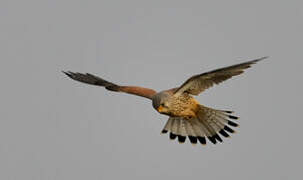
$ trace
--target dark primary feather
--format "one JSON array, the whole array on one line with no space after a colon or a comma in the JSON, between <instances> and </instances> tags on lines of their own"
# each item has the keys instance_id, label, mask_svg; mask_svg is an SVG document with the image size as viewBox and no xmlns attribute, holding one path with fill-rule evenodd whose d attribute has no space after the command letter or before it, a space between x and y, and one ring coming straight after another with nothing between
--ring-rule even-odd
<instances>
[{"instance_id":1,"label":"dark primary feather","mask_svg":"<svg viewBox=\"0 0 303 180\"><path fill-rule=\"evenodd\" d=\"M99 77L88 73L84 74L80 73L76 73L69 71L68 72L62 71L65 74L72 79L80 82L92 85L100 86L104 87L108 90L118 92L122 92L139 96L144 97L151 99L154 94L156 94L156 91L146 88L134 86L120 86L111 82L105 80Z\"/></svg>"},{"instance_id":2,"label":"dark primary feather","mask_svg":"<svg viewBox=\"0 0 303 180\"><path fill-rule=\"evenodd\" d=\"M80 73L76 73L69 71L67 72L61 71L72 79L80 82L89 84L93 85L102 86L106 88L107 87L117 87L119 86L115 84L107 81L101 78L94 75L88 73L84 74ZM114 90L114 88L111 89Z\"/></svg>"},{"instance_id":3,"label":"dark primary feather","mask_svg":"<svg viewBox=\"0 0 303 180\"><path fill-rule=\"evenodd\" d=\"M258 59L257 59L243 63L234 65L232 66L222 68L208 72L200 74L193 76L190 78L184 83L175 91L175 95L179 95L185 92L193 95L197 95L206 89L211 87L215 84L218 84L237 75L241 74L245 71L243 70L251 67L251 65L256 63L268 57L263 57Z\"/></svg>"}]
</instances>

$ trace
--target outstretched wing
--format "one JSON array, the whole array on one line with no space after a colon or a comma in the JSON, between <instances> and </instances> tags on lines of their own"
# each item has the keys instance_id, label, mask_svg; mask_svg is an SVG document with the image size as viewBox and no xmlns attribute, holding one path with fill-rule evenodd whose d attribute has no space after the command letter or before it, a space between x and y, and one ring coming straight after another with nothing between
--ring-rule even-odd
<instances>
[{"instance_id":1,"label":"outstretched wing","mask_svg":"<svg viewBox=\"0 0 303 180\"><path fill-rule=\"evenodd\" d=\"M243 63L227 67L204 73L193 76L190 78L184 83L175 91L175 95L177 96L185 92L193 95L197 95L204 91L206 89L211 87L215 84L218 84L237 75L241 74L245 71L243 70L251 67L251 65L256 63L268 57L264 57L257 59L253 60Z\"/></svg>"},{"instance_id":2,"label":"outstretched wing","mask_svg":"<svg viewBox=\"0 0 303 180\"><path fill-rule=\"evenodd\" d=\"M71 78L71 79L84 83L92 85L101 86L105 87L108 91L122 92L139 96L145 97L151 99L154 94L157 94L155 93L157 92L152 89L145 88L141 87L133 86L121 86L105 80L97 76L87 73L86 74L70 72L71 71L65 72L64 71L62 72Z\"/></svg>"}]
</instances>

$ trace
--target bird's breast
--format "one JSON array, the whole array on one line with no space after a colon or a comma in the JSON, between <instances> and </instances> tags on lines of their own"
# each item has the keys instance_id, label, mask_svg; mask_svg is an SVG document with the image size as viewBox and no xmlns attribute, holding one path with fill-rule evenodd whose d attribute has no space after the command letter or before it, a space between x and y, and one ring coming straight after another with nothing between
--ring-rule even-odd
<instances>
[{"instance_id":1,"label":"bird's breast","mask_svg":"<svg viewBox=\"0 0 303 180\"><path fill-rule=\"evenodd\" d=\"M180 97L176 98L172 104L171 110L171 114L174 116L179 117L183 117L190 118L198 116L196 114L197 110L198 112L199 107L199 103L197 100L190 96L178 96Z\"/></svg>"}]
</instances>

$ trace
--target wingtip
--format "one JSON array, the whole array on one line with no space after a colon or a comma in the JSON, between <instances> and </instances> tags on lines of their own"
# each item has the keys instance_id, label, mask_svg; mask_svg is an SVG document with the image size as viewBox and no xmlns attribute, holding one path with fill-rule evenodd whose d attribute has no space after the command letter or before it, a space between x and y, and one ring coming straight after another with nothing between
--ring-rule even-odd
<instances>
[{"instance_id":1,"label":"wingtip","mask_svg":"<svg viewBox=\"0 0 303 180\"><path fill-rule=\"evenodd\" d=\"M271 56L265 56L260 59L266 59L270 57Z\"/></svg>"},{"instance_id":2,"label":"wingtip","mask_svg":"<svg viewBox=\"0 0 303 180\"><path fill-rule=\"evenodd\" d=\"M256 63L262 60L270 58L268 57L270 56L265 56L260 58L259 58L253 61L253 63Z\"/></svg>"},{"instance_id":3,"label":"wingtip","mask_svg":"<svg viewBox=\"0 0 303 180\"><path fill-rule=\"evenodd\" d=\"M61 72L68 76L70 76L70 75L68 71L64 71L62 70Z\"/></svg>"},{"instance_id":4,"label":"wingtip","mask_svg":"<svg viewBox=\"0 0 303 180\"><path fill-rule=\"evenodd\" d=\"M70 71L62 71L64 70L60 71L69 77L72 78L72 72Z\"/></svg>"}]
</instances>

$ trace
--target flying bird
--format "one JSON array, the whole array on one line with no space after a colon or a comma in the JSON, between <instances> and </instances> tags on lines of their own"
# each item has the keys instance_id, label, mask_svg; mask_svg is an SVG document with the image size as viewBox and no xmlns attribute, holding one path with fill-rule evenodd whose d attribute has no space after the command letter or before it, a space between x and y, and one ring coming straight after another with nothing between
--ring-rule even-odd
<instances>
[{"instance_id":1,"label":"flying bird","mask_svg":"<svg viewBox=\"0 0 303 180\"><path fill-rule=\"evenodd\" d=\"M152 100L153 108L160 113L169 116L169 118L161 132L164 134L168 133L171 140L178 139L179 143L184 143L187 137L192 144L202 143L200 144L205 145L207 139L214 144L218 142L223 142L221 137L229 137L231 133L236 132L231 128L239 126L234 120L238 120L237 116L232 115L233 111L220 110L208 107L201 104L193 97L198 95L205 90L213 86L242 73L253 64L254 64L268 57L263 57L258 59L257 59L204 73L195 75L186 80L181 86L160 92L147 88L135 86L124 86L113 83L94 75L88 73L84 74L80 73L68 72L62 71L73 80L92 85L101 86L110 91L118 92L122 92L139 96Z\"/></svg>"}]
</instances>

